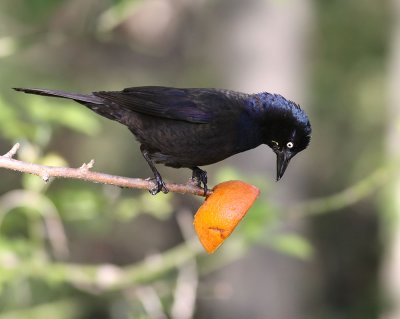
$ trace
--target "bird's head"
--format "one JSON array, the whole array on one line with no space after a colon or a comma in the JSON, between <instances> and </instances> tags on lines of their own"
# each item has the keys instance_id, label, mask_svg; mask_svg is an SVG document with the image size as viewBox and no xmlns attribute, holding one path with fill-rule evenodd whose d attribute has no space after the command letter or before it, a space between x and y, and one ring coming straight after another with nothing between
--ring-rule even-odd
<instances>
[{"instance_id":1,"label":"bird's head","mask_svg":"<svg viewBox=\"0 0 400 319\"><path fill-rule=\"evenodd\" d=\"M274 151L277 156L277 181L281 179L285 172L291 159L298 153L307 148L309 144L311 136L311 126L307 114L295 103L286 99L279 95L263 93L264 97L266 96L264 125L264 143L268 145Z\"/></svg>"}]
</instances>

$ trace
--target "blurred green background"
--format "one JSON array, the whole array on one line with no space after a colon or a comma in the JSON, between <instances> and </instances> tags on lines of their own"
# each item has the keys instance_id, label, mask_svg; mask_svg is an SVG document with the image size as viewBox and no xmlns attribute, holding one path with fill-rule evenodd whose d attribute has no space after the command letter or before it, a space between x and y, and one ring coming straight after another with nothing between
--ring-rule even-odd
<instances>
[{"instance_id":1,"label":"blurred green background","mask_svg":"<svg viewBox=\"0 0 400 319\"><path fill-rule=\"evenodd\" d=\"M160 194L154 197L143 191L122 189L72 180L55 180L45 183L38 177L0 170L0 319L11 318L192 318L345 319L400 318L400 229L398 221L400 210L399 134L400 100L400 1L354 0L350 1L306 0L1 0L0 5L0 154L6 154L17 141L21 144L17 159L49 165L78 167L95 158L94 170L117 175L146 178L151 175L134 138L123 126L100 117L76 103L55 99L25 95L12 91L11 87L39 87L84 92L121 89L128 86L157 85L184 87L217 87L249 92L276 92L301 104L310 116L314 134L309 149L294 158L282 182L274 183L275 161L273 153L264 146L206 168L212 185L231 179L241 179L259 187L262 192L257 202L232 235L214 255L205 255L197 240L192 227L193 215L203 199L188 195ZM187 182L191 171L159 167L167 181Z\"/></svg>"}]
</instances>

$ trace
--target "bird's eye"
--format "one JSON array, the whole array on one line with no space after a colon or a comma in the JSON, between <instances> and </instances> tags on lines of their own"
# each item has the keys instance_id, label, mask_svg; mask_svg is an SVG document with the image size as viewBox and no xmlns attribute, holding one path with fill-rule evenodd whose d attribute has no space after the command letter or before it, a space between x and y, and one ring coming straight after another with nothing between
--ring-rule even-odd
<instances>
[{"instance_id":1,"label":"bird's eye","mask_svg":"<svg viewBox=\"0 0 400 319\"><path fill-rule=\"evenodd\" d=\"M272 140L271 142L275 145L274 146L278 147L279 145L280 144L276 141Z\"/></svg>"},{"instance_id":2,"label":"bird's eye","mask_svg":"<svg viewBox=\"0 0 400 319\"><path fill-rule=\"evenodd\" d=\"M286 145L288 149L289 147L289 149L293 148L294 144L292 142L288 142Z\"/></svg>"}]
</instances>

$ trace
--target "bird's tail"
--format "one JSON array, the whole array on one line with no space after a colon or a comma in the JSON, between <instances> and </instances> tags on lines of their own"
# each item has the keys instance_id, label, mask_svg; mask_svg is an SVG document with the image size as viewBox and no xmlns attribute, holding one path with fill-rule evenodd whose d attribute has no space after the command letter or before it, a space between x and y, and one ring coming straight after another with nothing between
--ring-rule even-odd
<instances>
[{"instance_id":1,"label":"bird's tail","mask_svg":"<svg viewBox=\"0 0 400 319\"><path fill-rule=\"evenodd\" d=\"M116 105L108 103L102 98L91 94L80 94L72 93L56 90L41 89L31 88L14 88L14 90L30 94L34 94L38 95L54 97L69 99L73 100L87 107L93 111L103 116L112 120L115 120L123 124L127 125L124 121L124 114L123 110Z\"/></svg>"},{"instance_id":2,"label":"bird's tail","mask_svg":"<svg viewBox=\"0 0 400 319\"><path fill-rule=\"evenodd\" d=\"M102 99L91 94L80 94L72 93L56 90L41 89L31 88L14 88L14 90L30 94L34 94L38 95L56 97L62 98L71 99L86 105L89 106L86 104L102 104L103 100Z\"/></svg>"}]
</instances>

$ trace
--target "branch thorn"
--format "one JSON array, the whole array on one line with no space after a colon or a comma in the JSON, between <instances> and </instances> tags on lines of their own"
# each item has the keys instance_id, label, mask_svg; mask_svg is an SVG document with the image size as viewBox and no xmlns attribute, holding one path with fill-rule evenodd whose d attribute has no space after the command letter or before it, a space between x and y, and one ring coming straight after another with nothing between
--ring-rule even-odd
<instances>
[{"instance_id":1,"label":"branch thorn","mask_svg":"<svg viewBox=\"0 0 400 319\"><path fill-rule=\"evenodd\" d=\"M49 182L50 178L48 174L44 174L42 175L41 176L42 180L46 183Z\"/></svg>"},{"instance_id":2,"label":"branch thorn","mask_svg":"<svg viewBox=\"0 0 400 319\"><path fill-rule=\"evenodd\" d=\"M81 167L79 169L84 171L88 171L94 167L94 163L95 163L94 159L91 159L89 163L83 163Z\"/></svg>"},{"instance_id":3,"label":"branch thorn","mask_svg":"<svg viewBox=\"0 0 400 319\"><path fill-rule=\"evenodd\" d=\"M20 146L20 145L21 144L17 143L11 148L10 152L9 150L6 154L2 155L7 158L11 158L10 159L14 157Z\"/></svg>"}]
</instances>

